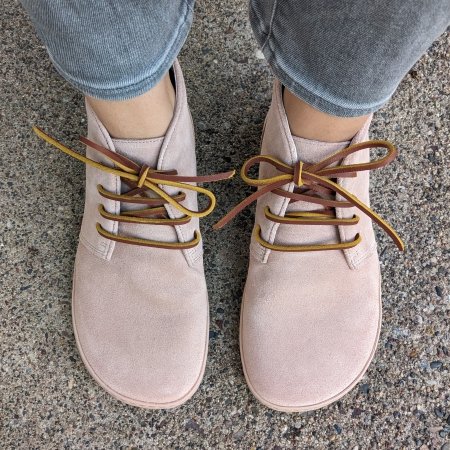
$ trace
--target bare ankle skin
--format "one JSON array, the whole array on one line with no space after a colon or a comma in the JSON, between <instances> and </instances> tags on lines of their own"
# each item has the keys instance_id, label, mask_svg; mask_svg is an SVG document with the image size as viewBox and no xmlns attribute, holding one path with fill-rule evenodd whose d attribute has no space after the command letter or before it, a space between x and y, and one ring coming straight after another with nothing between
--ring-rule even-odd
<instances>
[{"instance_id":1,"label":"bare ankle skin","mask_svg":"<svg viewBox=\"0 0 450 450\"><path fill-rule=\"evenodd\" d=\"M286 112L292 134L303 138L325 142L338 142L351 140L362 127L369 116L367 115L356 117L341 117L333 116L318 110L301 100L285 88L283 98Z\"/></svg>"},{"instance_id":2,"label":"bare ankle skin","mask_svg":"<svg viewBox=\"0 0 450 450\"><path fill-rule=\"evenodd\" d=\"M112 137L126 139L142 139L159 137L164 136L171 121L173 116L175 101L175 91L168 73L162 80L150 90L142 95L128 100L116 101L110 101L87 97L87 101L93 109Z\"/></svg>"}]
</instances>

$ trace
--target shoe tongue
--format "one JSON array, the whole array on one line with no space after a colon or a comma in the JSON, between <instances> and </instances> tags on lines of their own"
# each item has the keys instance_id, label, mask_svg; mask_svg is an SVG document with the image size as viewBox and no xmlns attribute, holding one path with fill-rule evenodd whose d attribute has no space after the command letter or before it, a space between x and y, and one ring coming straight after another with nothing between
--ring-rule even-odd
<instances>
[{"instance_id":1,"label":"shoe tongue","mask_svg":"<svg viewBox=\"0 0 450 450\"><path fill-rule=\"evenodd\" d=\"M145 164L152 168L157 168L160 150L164 141L164 137L155 138L138 140L112 139L116 152L128 158L139 165ZM136 209L142 209L142 205L130 204L123 203L120 208L125 211ZM127 184L122 182L121 185L121 192L124 193L130 190L130 188Z\"/></svg>"},{"instance_id":2,"label":"shoe tongue","mask_svg":"<svg viewBox=\"0 0 450 450\"><path fill-rule=\"evenodd\" d=\"M326 244L336 242L339 240L338 228L334 226L310 225L287 225L285 224L280 226L277 232L277 239L279 243L286 245L297 245ZM322 142L306 139L300 137L292 136L296 148L298 160L311 164L317 163L337 151L346 147L351 143L348 141L334 143ZM316 211L324 208L320 205L304 201L289 203L285 213L300 211Z\"/></svg>"},{"instance_id":3,"label":"shoe tongue","mask_svg":"<svg viewBox=\"0 0 450 450\"><path fill-rule=\"evenodd\" d=\"M306 163L313 164L318 162L329 156L337 151L347 147L351 141L335 142L334 143L311 140L295 136L292 136L297 151L298 159ZM313 203L298 201L290 204L287 209L287 212L300 211L310 211L323 209L321 206ZM321 227L325 229L329 227Z\"/></svg>"},{"instance_id":4,"label":"shoe tongue","mask_svg":"<svg viewBox=\"0 0 450 450\"><path fill-rule=\"evenodd\" d=\"M155 138L138 140L112 139L116 152L130 159L140 165L145 164L152 168L156 168L157 166L160 150L164 141L164 137Z\"/></svg>"},{"instance_id":5,"label":"shoe tongue","mask_svg":"<svg viewBox=\"0 0 450 450\"><path fill-rule=\"evenodd\" d=\"M303 138L295 136L292 136L297 151L298 159L306 163L316 163L331 155L337 151L347 147L350 143L350 141L336 142L332 143L328 142L322 142Z\"/></svg>"}]
</instances>

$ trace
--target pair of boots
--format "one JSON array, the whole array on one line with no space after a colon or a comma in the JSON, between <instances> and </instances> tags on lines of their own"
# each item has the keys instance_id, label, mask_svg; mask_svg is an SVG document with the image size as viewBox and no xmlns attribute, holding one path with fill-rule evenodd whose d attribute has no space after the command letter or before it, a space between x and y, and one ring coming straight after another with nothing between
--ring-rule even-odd
<instances>
[{"instance_id":1,"label":"pair of boots","mask_svg":"<svg viewBox=\"0 0 450 450\"><path fill-rule=\"evenodd\" d=\"M378 222L402 248L402 243L393 229L368 207L369 170L386 165L395 157L395 149L385 141L366 141L369 121L351 141L333 144L316 142L291 136L283 105L281 84L275 81L272 103L266 119L261 154L246 161L241 173L244 181L259 188L218 223L219 228L251 202L257 200L256 220L251 242L250 261L241 309L240 344L243 369L249 387L259 401L271 408L283 411L306 411L322 407L340 398L354 386L364 374L374 354L380 330L381 311L379 263L371 220ZM109 393L125 403L146 408L171 408L182 404L194 394L203 376L208 349L209 319L208 297L203 266L199 219L213 211L215 199L211 192L195 184L229 178L233 173L197 177L193 128L181 69L176 61L173 69L176 82L176 105L173 119L165 137L145 140L117 140L112 138L87 104L88 123L87 156L76 153L36 128L39 135L63 151L87 164L85 208L73 279L73 325L79 352L91 375ZM387 149L386 157L369 163L369 148L382 146ZM259 179L249 178L249 168L260 163ZM198 211L197 194L207 196L207 207Z\"/></svg>"}]
</instances>

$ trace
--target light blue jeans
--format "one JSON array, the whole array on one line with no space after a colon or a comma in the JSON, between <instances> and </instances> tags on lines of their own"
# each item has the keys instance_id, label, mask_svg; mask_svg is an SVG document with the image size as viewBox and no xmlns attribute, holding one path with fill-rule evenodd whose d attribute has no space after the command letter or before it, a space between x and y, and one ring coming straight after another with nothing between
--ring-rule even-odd
<instances>
[{"instance_id":1,"label":"light blue jeans","mask_svg":"<svg viewBox=\"0 0 450 450\"><path fill-rule=\"evenodd\" d=\"M357 116L376 111L391 97L402 78L437 37L444 32L450 21L450 0L250 0L250 22L257 40L274 73L288 89L300 98L320 110L338 116ZM194 0L21 0L46 47L53 63L61 75L85 94L103 99L120 100L140 95L155 85L169 69L184 43L192 23Z\"/></svg>"}]
</instances>

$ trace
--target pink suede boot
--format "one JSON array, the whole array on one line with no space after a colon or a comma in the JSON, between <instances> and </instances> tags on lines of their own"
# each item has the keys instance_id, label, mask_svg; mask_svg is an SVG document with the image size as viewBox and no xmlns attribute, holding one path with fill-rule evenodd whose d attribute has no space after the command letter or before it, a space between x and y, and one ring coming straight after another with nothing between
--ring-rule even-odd
<instances>
[{"instance_id":1,"label":"pink suede boot","mask_svg":"<svg viewBox=\"0 0 450 450\"><path fill-rule=\"evenodd\" d=\"M88 104L88 139L82 139L87 145L87 158L69 149L37 129L39 135L63 151L87 164L85 209L73 280L73 325L78 348L85 365L97 383L117 399L129 404L146 408L172 408L188 400L198 388L204 372L208 345L208 299L202 260L202 245L199 231L199 218L209 214L214 207L215 199L211 192L197 186L196 182L221 180L230 177L232 173L197 177L193 126L187 103L184 81L179 65L175 62L176 102L173 120L164 138L141 140L113 140ZM196 205L198 192L209 197L209 205L199 213Z\"/></svg>"},{"instance_id":2,"label":"pink suede boot","mask_svg":"<svg viewBox=\"0 0 450 450\"><path fill-rule=\"evenodd\" d=\"M259 189L245 200L215 226L220 227L253 201L257 200L256 221L251 242L251 256L241 309L240 343L243 368L249 387L258 400L273 409L290 412L312 410L332 403L349 391L362 377L374 355L380 330L381 314L379 263L371 221L376 221L387 231L401 249L403 245L393 229L365 205L369 202L369 170L385 165L394 159L396 152L392 145L384 141L366 141L370 119L351 142L331 144L296 138L291 135L283 104L281 85L275 82L273 100L266 120L261 155L248 160L241 172L244 181ZM369 163L369 147L385 147L388 153L380 160ZM260 164L259 179L249 178L248 171L255 164Z\"/></svg>"}]
</instances>

